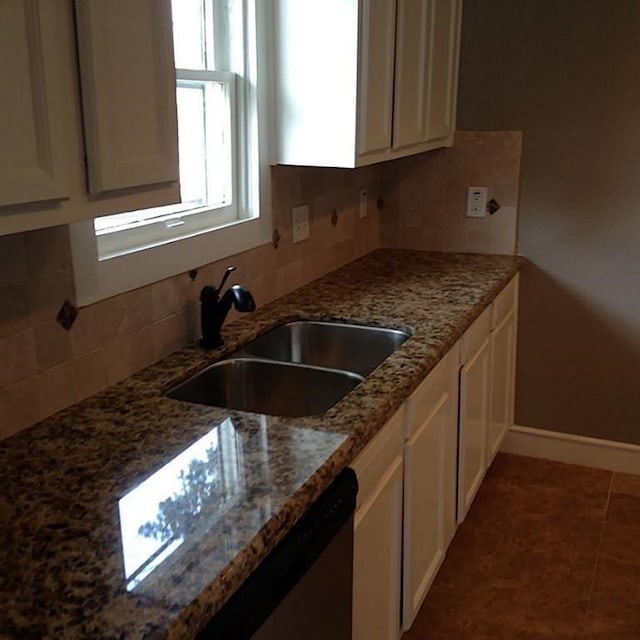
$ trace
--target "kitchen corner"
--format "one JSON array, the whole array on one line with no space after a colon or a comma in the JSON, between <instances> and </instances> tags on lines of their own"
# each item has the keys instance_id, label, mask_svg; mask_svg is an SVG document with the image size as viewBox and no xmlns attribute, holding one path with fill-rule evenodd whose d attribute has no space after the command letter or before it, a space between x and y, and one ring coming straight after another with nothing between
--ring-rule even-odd
<instances>
[{"instance_id":1,"label":"kitchen corner","mask_svg":"<svg viewBox=\"0 0 640 640\"><path fill-rule=\"evenodd\" d=\"M0 513L5 523L1 548L3 572L1 615L9 635L36 637L47 635L118 637L194 637L344 467L350 463L523 265L523 259L511 256L447 254L379 249L227 325L223 349L206 354L194 346L182 350L0 444L3 493ZM174 401L163 396L168 387L287 319L332 319L411 329L414 335L338 404L319 417L287 419L235 412ZM210 470L215 486L209 507L191 513L182 509L187 536L133 584L122 557L125 534L121 524L128 494L195 442L218 453Z\"/></svg>"}]
</instances>

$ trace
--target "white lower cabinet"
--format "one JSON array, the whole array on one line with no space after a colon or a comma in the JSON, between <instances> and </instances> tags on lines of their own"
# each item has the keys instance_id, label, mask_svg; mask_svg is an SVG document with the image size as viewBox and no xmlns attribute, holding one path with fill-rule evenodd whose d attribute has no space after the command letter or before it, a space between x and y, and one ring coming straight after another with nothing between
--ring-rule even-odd
<instances>
[{"instance_id":1,"label":"white lower cabinet","mask_svg":"<svg viewBox=\"0 0 640 640\"><path fill-rule=\"evenodd\" d=\"M459 409L458 522L463 521L483 480L485 473L496 455L509 428L513 425L514 403L518 289L518 276L516 275L491 304L470 327L461 340L460 398Z\"/></svg>"},{"instance_id":2,"label":"white lower cabinet","mask_svg":"<svg viewBox=\"0 0 640 640\"><path fill-rule=\"evenodd\" d=\"M517 275L496 299L492 306L491 361L491 411L490 415L487 452L488 458L488 466L493 461L509 429L514 423L515 376L517 327L518 277Z\"/></svg>"},{"instance_id":3,"label":"white lower cabinet","mask_svg":"<svg viewBox=\"0 0 640 640\"><path fill-rule=\"evenodd\" d=\"M457 402L457 379L458 349L456 345L437 366L408 400L406 406L404 496L403 593L402 625L405 630L410 628L441 564L447 547L455 531L456 498Z\"/></svg>"},{"instance_id":4,"label":"white lower cabinet","mask_svg":"<svg viewBox=\"0 0 640 640\"><path fill-rule=\"evenodd\" d=\"M458 523L463 521L484 477L487 467L487 448L488 426L490 411L490 330L491 309L488 308L472 325L463 336L461 343L460 393L459 406L458 499Z\"/></svg>"},{"instance_id":5,"label":"white lower cabinet","mask_svg":"<svg viewBox=\"0 0 640 640\"><path fill-rule=\"evenodd\" d=\"M359 484L354 530L353 640L395 640L412 625L442 562L458 525L466 515L488 468L513 420L518 281L516 276L464 334L353 463Z\"/></svg>"},{"instance_id":6,"label":"white lower cabinet","mask_svg":"<svg viewBox=\"0 0 640 640\"><path fill-rule=\"evenodd\" d=\"M359 489L354 524L353 627L352 636L354 640L397 640L400 636L400 612L402 537L403 465L402 449L404 413L402 408L377 435L352 465L358 477Z\"/></svg>"}]
</instances>

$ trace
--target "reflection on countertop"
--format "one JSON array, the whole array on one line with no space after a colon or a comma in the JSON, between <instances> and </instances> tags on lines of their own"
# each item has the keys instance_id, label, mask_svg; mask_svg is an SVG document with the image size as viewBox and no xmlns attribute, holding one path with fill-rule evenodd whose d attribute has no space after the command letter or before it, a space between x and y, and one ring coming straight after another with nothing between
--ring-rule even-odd
<instances>
[{"instance_id":1,"label":"reflection on countertop","mask_svg":"<svg viewBox=\"0 0 640 640\"><path fill-rule=\"evenodd\" d=\"M379 250L226 326L224 348L206 353L193 345L0 444L0 638L193 638L344 467L348 465L521 266L522 259L506 256L487 256ZM171 400L163 395L168 388L285 320L302 318L341 320L414 330L411 338L324 416L285 419L231 411Z\"/></svg>"},{"instance_id":2,"label":"reflection on countertop","mask_svg":"<svg viewBox=\"0 0 640 640\"><path fill-rule=\"evenodd\" d=\"M199 539L241 499L245 491L243 452L245 448L241 431L236 430L232 419L228 417L141 483L126 493L118 502L125 574L129 591L139 587L148 576L185 543L190 546L198 544ZM267 424L264 419L255 438L256 443L255 452L264 456L262 482L268 486L269 457ZM262 503L258 503L258 519L264 519L270 511L270 497L267 492ZM247 441L249 449L252 443Z\"/></svg>"}]
</instances>

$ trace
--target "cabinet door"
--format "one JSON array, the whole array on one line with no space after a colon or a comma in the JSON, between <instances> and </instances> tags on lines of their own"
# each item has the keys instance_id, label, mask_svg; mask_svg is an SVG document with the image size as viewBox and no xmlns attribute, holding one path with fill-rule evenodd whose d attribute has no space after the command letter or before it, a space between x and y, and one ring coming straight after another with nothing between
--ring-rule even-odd
<instances>
[{"instance_id":1,"label":"cabinet door","mask_svg":"<svg viewBox=\"0 0 640 640\"><path fill-rule=\"evenodd\" d=\"M462 522L485 475L487 455L486 453L489 412L490 357L489 339L485 338L481 345L462 368L460 374L459 439L458 500L458 522Z\"/></svg>"},{"instance_id":2,"label":"cabinet door","mask_svg":"<svg viewBox=\"0 0 640 640\"><path fill-rule=\"evenodd\" d=\"M398 0L394 104L393 147L399 148L426 142L445 141L454 133L459 44L460 0Z\"/></svg>"},{"instance_id":3,"label":"cabinet door","mask_svg":"<svg viewBox=\"0 0 640 640\"><path fill-rule=\"evenodd\" d=\"M177 128L171 11L169 0L111 0L104 2L89 0L76 0L77 30L88 170L89 190L91 194L178 181Z\"/></svg>"},{"instance_id":4,"label":"cabinet door","mask_svg":"<svg viewBox=\"0 0 640 640\"><path fill-rule=\"evenodd\" d=\"M400 635L400 594L402 539L402 503L403 493L402 458L399 454L387 470L371 495L357 510L354 523L353 640L397 640Z\"/></svg>"},{"instance_id":5,"label":"cabinet door","mask_svg":"<svg viewBox=\"0 0 640 640\"><path fill-rule=\"evenodd\" d=\"M69 196L68 189L61 164L62 138L65 132L61 130L59 89L61 58L57 16L51 12L64 12L65 6L51 0L4 0L0 4L0 76L3 82L3 96L0 100L0 139L3 143L0 158L0 206L5 205L65 199Z\"/></svg>"},{"instance_id":6,"label":"cabinet door","mask_svg":"<svg viewBox=\"0 0 640 640\"><path fill-rule=\"evenodd\" d=\"M453 135L455 127L455 119L459 50L460 14L460 0L430 0L432 4L431 17L431 28L428 113L427 130L427 141L444 140Z\"/></svg>"},{"instance_id":7,"label":"cabinet door","mask_svg":"<svg viewBox=\"0 0 640 640\"><path fill-rule=\"evenodd\" d=\"M360 44L358 52L358 140L357 149L359 155L390 148L391 144L394 62L395 24L395 3L388 0L361 0L360 33Z\"/></svg>"},{"instance_id":8,"label":"cabinet door","mask_svg":"<svg viewBox=\"0 0 640 640\"><path fill-rule=\"evenodd\" d=\"M513 424L514 390L515 383L516 311L512 311L493 332L491 338L491 410L489 426L488 458L487 466L489 466L497 453L508 430Z\"/></svg>"},{"instance_id":9,"label":"cabinet door","mask_svg":"<svg viewBox=\"0 0 640 640\"><path fill-rule=\"evenodd\" d=\"M432 0L398 0L397 7L395 81L394 90L393 147L397 148L426 141L427 110L431 53L430 49Z\"/></svg>"},{"instance_id":10,"label":"cabinet door","mask_svg":"<svg viewBox=\"0 0 640 640\"><path fill-rule=\"evenodd\" d=\"M411 626L443 560L445 550L444 527L445 463L445 434L453 400L446 392L441 394L431 413L422 422L405 445L404 547L403 570L403 629L408 630Z\"/></svg>"}]
</instances>

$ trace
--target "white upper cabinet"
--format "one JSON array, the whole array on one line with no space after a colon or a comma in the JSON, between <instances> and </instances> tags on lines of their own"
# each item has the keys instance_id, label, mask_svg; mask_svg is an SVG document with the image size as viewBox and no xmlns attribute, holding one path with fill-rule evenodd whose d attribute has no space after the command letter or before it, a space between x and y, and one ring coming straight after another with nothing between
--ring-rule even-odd
<instances>
[{"instance_id":1,"label":"white upper cabinet","mask_svg":"<svg viewBox=\"0 0 640 640\"><path fill-rule=\"evenodd\" d=\"M169 0L78 0L74 3L70 0L4 0L0 5L0 67L5 87L0 103L0 135L4 146L0 166L0 235L82 220L109 213L128 211L177 202L179 198L175 77Z\"/></svg>"},{"instance_id":2,"label":"white upper cabinet","mask_svg":"<svg viewBox=\"0 0 640 640\"><path fill-rule=\"evenodd\" d=\"M393 144L396 149L416 147L416 150L422 150L422 144L432 148L452 145L454 130L459 48L460 4L459 0L397 0L397 29L395 83L394 129Z\"/></svg>"},{"instance_id":3,"label":"white upper cabinet","mask_svg":"<svg viewBox=\"0 0 640 640\"><path fill-rule=\"evenodd\" d=\"M275 162L285 164L349 167L360 166L451 145L455 126L461 0L275 0L274 70L276 139Z\"/></svg>"},{"instance_id":4,"label":"white upper cabinet","mask_svg":"<svg viewBox=\"0 0 640 640\"><path fill-rule=\"evenodd\" d=\"M459 60L459 39L461 12L461 0L431 0L430 40L429 95L427 123L427 142L432 143L440 142L451 146L455 127L455 115L457 92L457 80Z\"/></svg>"},{"instance_id":5,"label":"white upper cabinet","mask_svg":"<svg viewBox=\"0 0 640 640\"><path fill-rule=\"evenodd\" d=\"M3 96L0 100L0 137L3 149L0 158L0 204L8 205L19 203L62 199L70 197L61 160L62 155L60 112L60 72L58 58L58 23L52 12L53 4L36 0L4 0L0 5L0 75L3 81Z\"/></svg>"},{"instance_id":6,"label":"white upper cabinet","mask_svg":"<svg viewBox=\"0 0 640 640\"><path fill-rule=\"evenodd\" d=\"M397 0L397 29L395 87L394 134L394 147L398 148L427 140L427 108L429 97L429 72L431 60L430 38L431 26L432 0Z\"/></svg>"},{"instance_id":7,"label":"white upper cabinet","mask_svg":"<svg viewBox=\"0 0 640 640\"><path fill-rule=\"evenodd\" d=\"M392 124L395 32L395 3L388 0L368 0L362 3L360 25L361 41L358 60L359 74L358 84L360 92L358 100L358 154L362 156L368 153L384 151L390 147L392 140Z\"/></svg>"},{"instance_id":8,"label":"white upper cabinet","mask_svg":"<svg viewBox=\"0 0 640 640\"><path fill-rule=\"evenodd\" d=\"M89 190L92 194L138 186L177 181L177 123L175 93L176 83L174 67L170 5L156 0L110 0L106 2L91 0L76 0L78 45L89 184Z\"/></svg>"}]
</instances>

